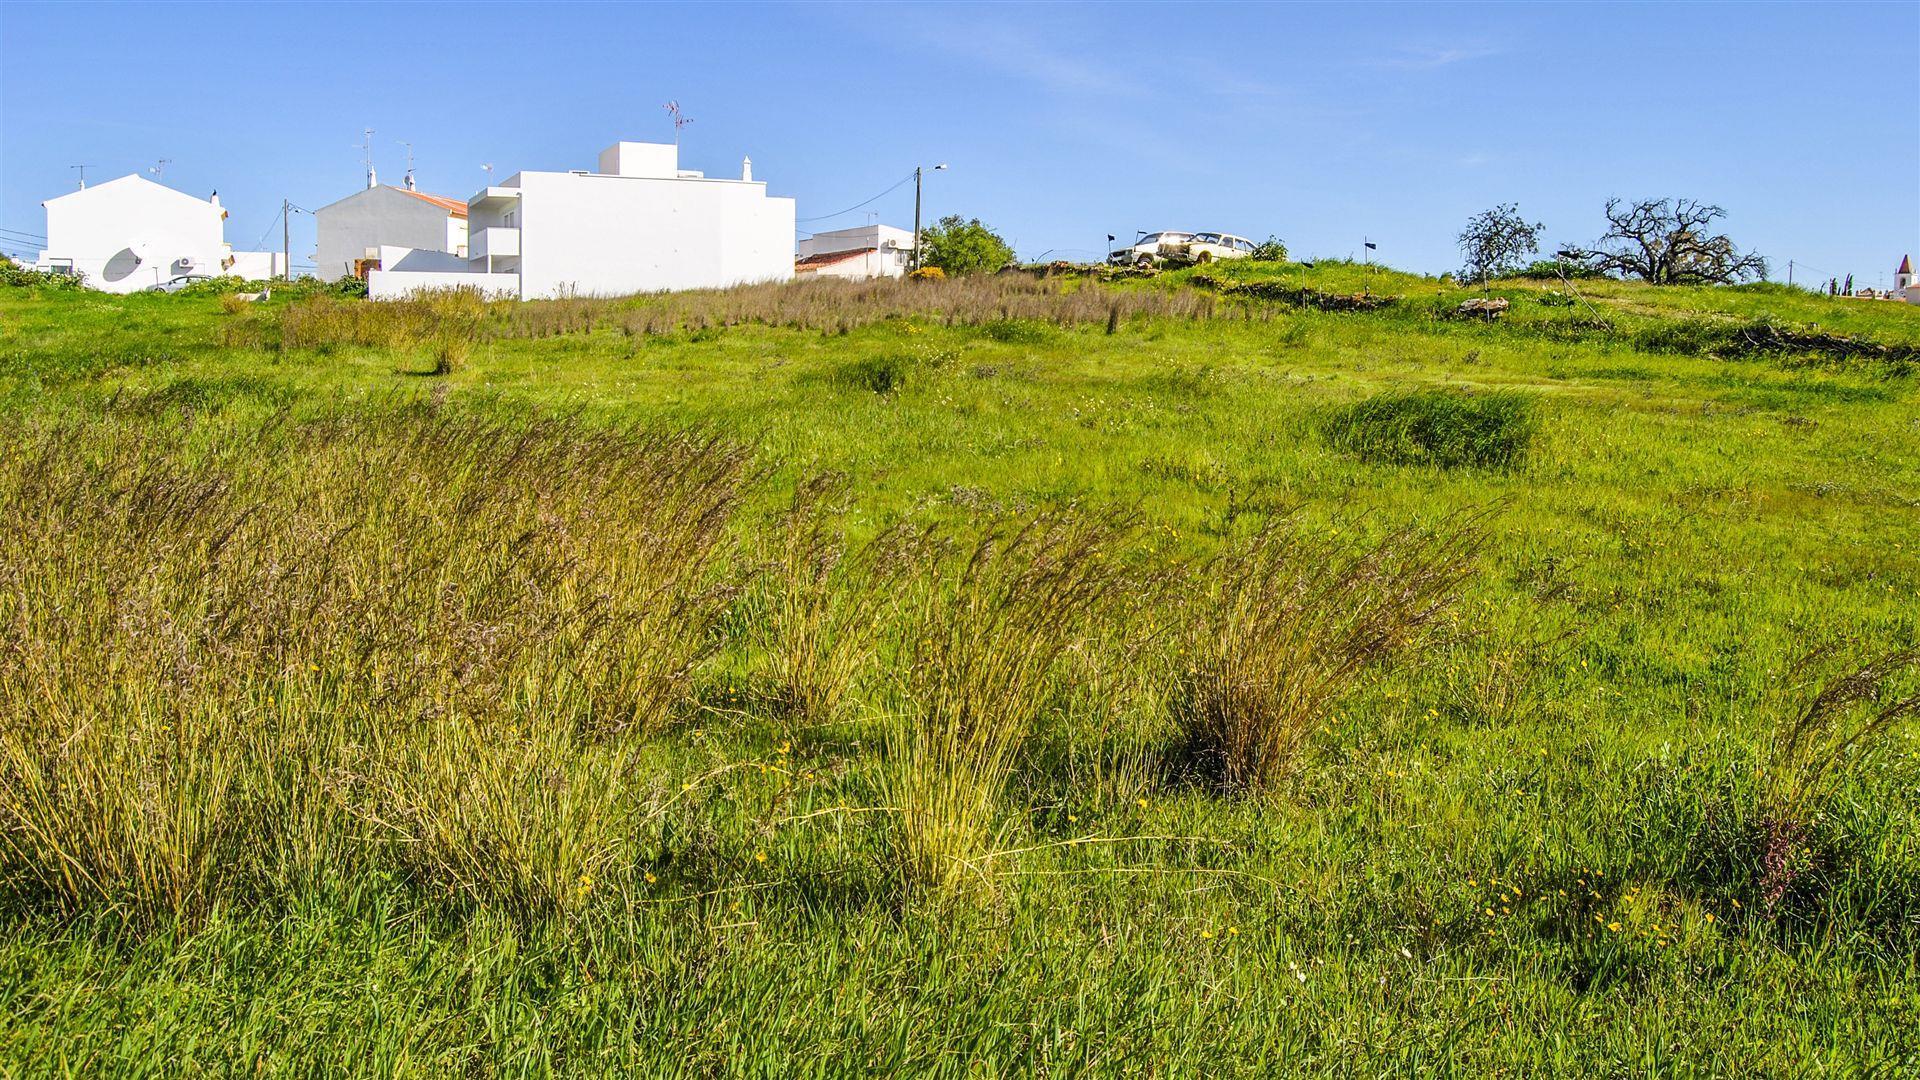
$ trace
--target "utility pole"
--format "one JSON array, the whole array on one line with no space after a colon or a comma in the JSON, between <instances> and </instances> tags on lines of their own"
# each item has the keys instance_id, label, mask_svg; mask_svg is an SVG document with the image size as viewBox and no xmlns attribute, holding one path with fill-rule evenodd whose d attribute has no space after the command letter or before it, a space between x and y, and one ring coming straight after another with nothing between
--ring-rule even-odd
<instances>
[{"instance_id":1,"label":"utility pole","mask_svg":"<svg viewBox=\"0 0 1920 1080\"><path fill-rule=\"evenodd\" d=\"M920 165L914 165L914 260L914 269L920 269Z\"/></svg>"},{"instance_id":2,"label":"utility pole","mask_svg":"<svg viewBox=\"0 0 1920 1080\"><path fill-rule=\"evenodd\" d=\"M917 165L914 173L915 187L914 236L911 262L913 270L918 270L921 265L921 233L923 168ZM946 170L949 165L942 163L933 167L934 171Z\"/></svg>"},{"instance_id":3,"label":"utility pole","mask_svg":"<svg viewBox=\"0 0 1920 1080\"><path fill-rule=\"evenodd\" d=\"M1787 283L1790 288L1793 284L1794 274L1794 261L1790 259L1789 264L1789 273Z\"/></svg>"},{"instance_id":4,"label":"utility pole","mask_svg":"<svg viewBox=\"0 0 1920 1080\"><path fill-rule=\"evenodd\" d=\"M283 235L283 253L282 274L283 280L290 281L290 226L289 221L291 205L288 200L283 199L282 215Z\"/></svg>"}]
</instances>

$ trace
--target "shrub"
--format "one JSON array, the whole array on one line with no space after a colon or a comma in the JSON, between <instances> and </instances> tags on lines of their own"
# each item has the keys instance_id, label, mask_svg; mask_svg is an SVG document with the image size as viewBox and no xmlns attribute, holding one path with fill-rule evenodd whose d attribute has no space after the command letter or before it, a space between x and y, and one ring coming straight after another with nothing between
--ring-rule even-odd
<instances>
[{"instance_id":1,"label":"shrub","mask_svg":"<svg viewBox=\"0 0 1920 1080\"><path fill-rule=\"evenodd\" d=\"M941 269L947 277L998 272L1014 262L1014 250L1002 237L977 219L964 219L957 215L948 215L923 231L921 238L921 263L923 267Z\"/></svg>"},{"instance_id":2,"label":"shrub","mask_svg":"<svg viewBox=\"0 0 1920 1080\"><path fill-rule=\"evenodd\" d=\"M0 256L0 287L43 289L51 291L77 290L85 287L84 274L56 271L45 271L24 267L5 256Z\"/></svg>"},{"instance_id":3,"label":"shrub","mask_svg":"<svg viewBox=\"0 0 1920 1080\"><path fill-rule=\"evenodd\" d=\"M1278 236L1270 235L1267 239L1256 246L1250 257L1254 260L1284 262L1288 256L1288 250L1284 242Z\"/></svg>"},{"instance_id":4,"label":"shrub","mask_svg":"<svg viewBox=\"0 0 1920 1080\"><path fill-rule=\"evenodd\" d=\"M940 266L923 266L912 271L907 274L908 280L925 281L932 281L945 280L948 275Z\"/></svg>"},{"instance_id":5,"label":"shrub","mask_svg":"<svg viewBox=\"0 0 1920 1080\"><path fill-rule=\"evenodd\" d=\"M1523 463L1538 428L1532 396L1514 390L1472 394L1446 390L1424 390L1382 395L1330 411L1321 420L1321 430L1328 445L1366 461L1449 468L1466 466L1507 469Z\"/></svg>"},{"instance_id":6,"label":"shrub","mask_svg":"<svg viewBox=\"0 0 1920 1080\"><path fill-rule=\"evenodd\" d=\"M1223 792L1254 792L1271 789L1292 772L1311 733L1326 721L1328 709L1358 686L1372 664L1391 657L1429 633L1455 602L1483 537L1478 514L1453 516L1431 531L1402 527L1371 543L1354 545L1339 538L1343 530L1317 531L1290 517L1234 542L1201 568L1195 599L1186 614L1173 710L1186 739L1185 756L1206 780Z\"/></svg>"}]
</instances>

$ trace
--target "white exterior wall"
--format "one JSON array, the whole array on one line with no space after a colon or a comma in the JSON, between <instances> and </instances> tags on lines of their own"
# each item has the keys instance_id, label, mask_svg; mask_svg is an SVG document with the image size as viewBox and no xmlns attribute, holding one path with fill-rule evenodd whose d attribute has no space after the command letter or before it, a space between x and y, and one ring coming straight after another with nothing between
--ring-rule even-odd
<instances>
[{"instance_id":1,"label":"white exterior wall","mask_svg":"<svg viewBox=\"0 0 1920 1080\"><path fill-rule=\"evenodd\" d=\"M457 253L465 244L466 222L447 210L392 187L368 188L314 211L317 234L315 275L327 281L351 275L355 261L365 257L368 249L385 245Z\"/></svg>"},{"instance_id":2,"label":"white exterior wall","mask_svg":"<svg viewBox=\"0 0 1920 1080\"><path fill-rule=\"evenodd\" d=\"M841 278L856 280L869 280L885 277L903 277L906 271L904 254L876 251L832 263L799 269L800 276Z\"/></svg>"},{"instance_id":3,"label":"white exterior wall","mask_svg":"<svg viewBox=\"0 0 1920 1080\"><path fill-rule=\"evenodd\" d=\"M233 263L224 273L249 280L263 280L281 277L286 269L283 254L279 252L229 252Z\"/></svg>"},{"instance_id":4,"label":"white exterior wall","mask_svg":"<svg viewBox=\"0 0 1920 1080\"><path fill-rule=\"evenodd\" d=\"M399 271L375 270L368 273L368 297L374 300L389 300L402 299L424 291L451 289L472 289L489 298L517 298L519 294L518 275L477 273L468 271Z\"/></svg>"},{"instance_id":5,"label":"white exterior wall","mask_svg":"<svg viewBox=\"0 0 1920 1080\"><path fill-rule=\"evenodd\" d=\"M223 264L228 253L223 240L223 210L217 205L132 174L45 201L48 243L35 266L47 270L67 260L92 288L118 293L139 291L188 273L216 276L231 272Z\"/></svg>"},{"instance_id":6,"label":"white exterior wall","mask_svg":"<svg viewBox=\"0 0 1920 1080\"><path fill-rule=\"evenodd\" d=\"M521 294L523 299L548 298L568 293L605 296L682 289L717 288L752 282L789 280L793 274L791 250L795 212L792 199L768 198L759 182L529 172L518 175Z\"/></svg>"}]
</instances>

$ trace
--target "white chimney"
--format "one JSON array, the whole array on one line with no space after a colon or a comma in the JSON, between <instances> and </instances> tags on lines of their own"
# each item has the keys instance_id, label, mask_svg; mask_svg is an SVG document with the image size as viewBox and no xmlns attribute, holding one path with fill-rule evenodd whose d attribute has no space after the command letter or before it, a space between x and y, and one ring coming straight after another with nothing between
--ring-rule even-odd
<instances>
[{"instance_id":1,"label":"white chimney","mask_svg":"<svg viewBox=\"0 0 1920 1080\"><path fill-rule=\"evenodd\" d=\"M412 191L416 190L416 186L413 171L409 169L405 175L404 182L405 186L408 191Z\"/></svg>"},{"instance_id":2,"label":"white chimney","mask_svg":"<svg viewBox=\"0 0 1920 1080\"><path fill-rule=\"evenodd\" d=\"M373 166L369 163L367 177L367 188L371 189L377 186L377 180L376 171Z\"/></svg>"},{"instance_id":3,"label":"white chimney","mask_svg":"<svg viewBox=\"0 0 1920 1080\"><path fill-rule=\"evenodd\" d=\"M752 162L750 156L743 158L742 174L741 178L744 182L753 180L752 171Z\"/></svg>"},{"instance_id":4,"label":"white chimney","mask_svg":"<svg viewBox=\"0 0 1920 1080\"><path fill-rule=\"evenodd\" d=\"M217 207L221 205L220 198L216 189L212 193L208 201L213 205Z\"/></svg>"}]
</instances>

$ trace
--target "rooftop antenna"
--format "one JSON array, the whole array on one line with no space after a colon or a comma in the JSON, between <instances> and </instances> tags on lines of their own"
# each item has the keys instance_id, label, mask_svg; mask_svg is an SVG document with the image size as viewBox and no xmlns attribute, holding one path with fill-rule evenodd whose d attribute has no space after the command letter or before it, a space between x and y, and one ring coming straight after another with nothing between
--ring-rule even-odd
<instances>
[{"instance_id":1,"label":"rooftop antenna","mask_svg":"<svg viewBox=\"0 0 1920 1080\"><path fill-rule=\"evenodd\" d=\"M671 115L675 133L675 145L677 150L680 144L681 129L688 124L692 123L693 119L684 115L677 100L671 100L662 107Z\"/></svg>"},{"instance_id":2,"label":"rooftop antenna","mask_svg":"<svg viewBox=\"0 0 1920 1080\"><path fill-rule=\"evenodd\" d=\"M161 158L149 170L156 178L156 180L163 180L164 170L171 163L171 159Z\"/></svg>"},{"instance_id":3,"label":"rooftop antenna","mask_svg":"<svg viewBox=\"0 0 1920 1080\"><path fill-rule=\"evenodd\" d=\"M399 144L406 148L407 156L407 165L403 183L408 190L415 190L416 186L414 176L413 151L413 144L403 140L395 140Z\"/></svg>"},{"instance_id":4,"label":"rooftop antenna","mask_svg":"<svg viewBox=\"0 0 1920 1080\"><path fill-rule=\"evenodd\" d=\"M480 166L487 175L488 186L491 186L492 176L495 168L493 163L484 163Z\"/></svg>"},{"instance_id":5,"label":"rooftop antenna","mask_svg":"<svg viewBox=\"0 0 1920 1080\"><path fill-rule=\"evenodd\" d=\"M366 168L367 180L367 187L371 189L377 186L376 174L371 155L372 136L375 129L364 129L362 151L363 149L363 162Z\"/></svg>"},{"instance_id":6,"label":"rooftop antenna","mask_svg":"<svg viewBox=\"0 0 1920 1080\"><path fill-rule=\"evenodd\" d=\"M86 186L85 179L85 169L90 166L84 164L75 164L68 167L78 171L79 177L79 181L78 185L80 190L84 190Z\"/></svg>"}]
</instances>

